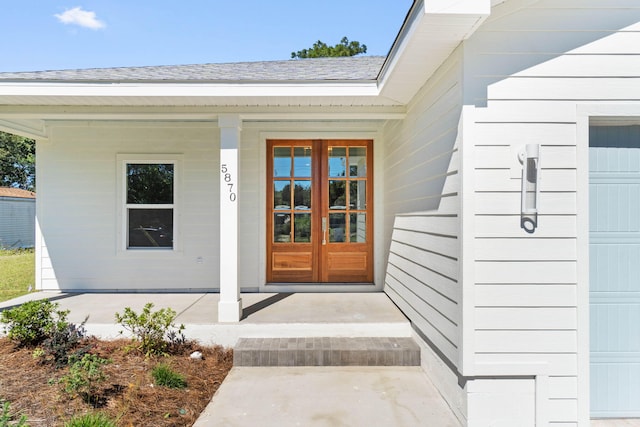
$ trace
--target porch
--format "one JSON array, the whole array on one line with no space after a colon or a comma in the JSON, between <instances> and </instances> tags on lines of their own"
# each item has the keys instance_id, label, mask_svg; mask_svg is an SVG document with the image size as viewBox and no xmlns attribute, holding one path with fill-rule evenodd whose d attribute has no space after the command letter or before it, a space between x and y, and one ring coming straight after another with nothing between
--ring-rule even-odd
<instances>
[{"instance_id":1,"label":"porch","mask_svg":"<svg viewBox=\"0 0 640 427\"><path fill-rule=\"evenodd\" d=\"M236 323L218 323L219 293L82 293L38 292L0 304L0 310L33 299L47 298L58 303L61 309L70 311L69 322L80 323L88 316L86 327L88 333L103 338L117 338L122 328L115 323L114 316L116 312L122 313L126 306L139 313L147 302L154 303L154 309L171 308L177 312L176 324L185 324L185 336L190 339L196 339L204 344L219 344L225 346L234 346L239 338L346 337L411 337L412 329L408 320L404 315L384 293L242 293L243 309L242 319Z\"/></svg>"}]
</instances>

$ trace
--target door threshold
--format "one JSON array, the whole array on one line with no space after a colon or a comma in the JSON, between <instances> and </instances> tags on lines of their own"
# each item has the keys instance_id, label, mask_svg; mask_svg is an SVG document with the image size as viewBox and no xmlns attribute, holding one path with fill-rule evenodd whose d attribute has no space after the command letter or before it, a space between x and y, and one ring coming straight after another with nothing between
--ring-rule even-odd
<instances>
[{"instance_id":1,"label":"door threshold","mask_svg":"<svg viewBox=\"0 0 640 427\"><path fill-rule=\"evenodd\" d=\"M319 282L310 283L306 282L270 282L260 287L259 292L270 293L276 292L295 293L336 293L381 292L382 287L372 283Z\"/></svg>"},{"instance_id":2,"label":"door threshold","mask_svg":"<svg viewBox=\"0 0 640 427\"><path fill-rule=\"evenodd\" d=\"M271 282L265 284L265 287L276 286L337 286L375 286L375 284L370 282Z\"/></svg>"}]
</instances>

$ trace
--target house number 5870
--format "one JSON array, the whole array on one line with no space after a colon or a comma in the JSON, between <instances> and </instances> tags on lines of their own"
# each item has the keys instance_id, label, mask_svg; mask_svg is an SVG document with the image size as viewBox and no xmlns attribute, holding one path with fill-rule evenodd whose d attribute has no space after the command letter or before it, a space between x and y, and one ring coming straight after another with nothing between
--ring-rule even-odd
<instances>
[{"instance_id":1,"label":"house number 5870","mask_svg":"<svg viewBox=\"0 0 640 427\"><path fill-rule=\"evenodd\" d=\"M235 202L237 197L234 187L234 183L232 175L228 168L226 164L221 164L221 172L223 176L224 181L228 187L229 195L229 199L231 202Z\"/></svg>"}]
</instances>

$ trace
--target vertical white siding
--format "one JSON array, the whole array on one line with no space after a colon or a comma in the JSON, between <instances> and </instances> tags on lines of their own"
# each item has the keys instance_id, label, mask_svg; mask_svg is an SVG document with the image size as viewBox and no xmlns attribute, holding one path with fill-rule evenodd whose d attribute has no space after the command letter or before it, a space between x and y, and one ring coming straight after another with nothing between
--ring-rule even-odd
<instances>
[{"instance_id":1,"label":"vertical white siding","mask_svg":"<svg viewBox=\"0 0 640 427\"><path fill-rule=\"evenodd\" d=\"M438 353L445 358L450 368L458 363L460 346L461 296L459 273L460 246L459 239L460 222L458 128L462 108L461 67L461 55L456 51L434 77L417 95L409 106L406 120L388 124L384 130L385 148L384 170L385 174L385 225L393 233L388 238L389 253L385 283L385 291L410 319L414 326L435 348Z\"/></svg>"},{"instance_id":2,"label":"vertical white siding","mask_svg":"<svg viewBox=\"0 0 640 427\"><path fill-rule=\"evenodd\" d=\"M0 248L10 248L33 247L35 235L35 199L28 198L0 197Z\"/></svg>"},{"instance_id":3,"label":"vertical white siding","mask_svg":"<svg viewBox=\"0 0 640 427\"><path fill-rule=\"evenodd\" d=\"M549 378L547 399L544 403L550 425L576 425L584 416L584 405L578 403L580 375L586 375L578 365L579 343L590 331L578 329L577 236L588 231L577 229L577 170L589 166L576 163L576 103L640 100L640 4L632 0L542 0L518 9L518 2L508 2L494 9L492 15L464 46L465 102L478 106L474 138L475 164L475 350L474 363L479 367L495 366L493 375L501 375L500 366L544 363ZM520 167L515 154L527 143L541 144L541 193L539 227L532 235L520 229Z\"/></svg>"}]
</instances>

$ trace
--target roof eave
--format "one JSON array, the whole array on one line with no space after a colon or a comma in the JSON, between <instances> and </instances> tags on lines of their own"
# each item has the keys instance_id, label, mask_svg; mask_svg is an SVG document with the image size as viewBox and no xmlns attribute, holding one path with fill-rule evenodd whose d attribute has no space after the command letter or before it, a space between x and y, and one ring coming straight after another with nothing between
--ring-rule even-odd
<instances>
[{"instance_id":1,"label":"roof eave","mask_svg":"<svg viewBox=\"0 0 640 427\"><path fill-rule=\"evenodd\" d=\"M406 105L424 84L451 54L461 42L471 36L491 13L492 0L419 0L414 3L399 33L378 77L380 94Z\"/></svg>"}]
</instances>

